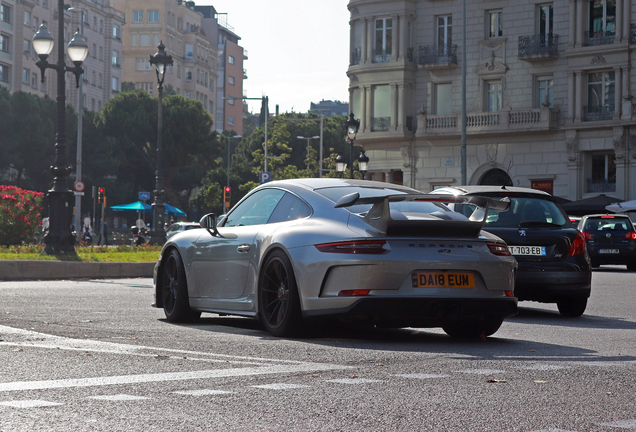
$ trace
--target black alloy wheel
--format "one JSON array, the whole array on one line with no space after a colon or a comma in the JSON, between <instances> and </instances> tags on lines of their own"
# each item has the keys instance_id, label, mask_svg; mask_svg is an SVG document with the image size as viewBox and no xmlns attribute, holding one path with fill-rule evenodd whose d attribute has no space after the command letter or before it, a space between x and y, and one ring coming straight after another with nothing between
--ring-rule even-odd
<instances>
[{"instance_id":1,"label":"black alloy wheel","mask_svg":"<svg viewBox=\"0 0 636 432\"><path fill-rule=\"evenodd\" d=\"M300 303L296 283L291 264L287 256L281 251L274 251L268 258L263 267L259 281L258 298L259 317L268 332L274 336L285 337L298 335L301 330L302 318L300 308Z\"/></svg>"},{"instance_id":2,"label":"black alloy wheel","mask_svg":"<svg viewBox=\"0 0 636 432\"><path fill-rule=\"evenodd\" d=\"M160 284L160 291L163 303L163 307L167 320L171 322L192 322L197 320L200 316L200 312L193 311L190 307L184 266L178 250L172 249L168 255L165 262L162 266Z\"/></svg>"}]
</instances>

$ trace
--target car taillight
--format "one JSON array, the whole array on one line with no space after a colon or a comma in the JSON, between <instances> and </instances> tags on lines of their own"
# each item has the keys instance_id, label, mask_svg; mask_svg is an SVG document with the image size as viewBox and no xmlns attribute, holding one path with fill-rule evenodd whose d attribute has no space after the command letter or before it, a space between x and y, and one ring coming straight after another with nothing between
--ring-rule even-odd
<instances>
[{"instance_id":1,"label":"car taillight","mask_svg":"<svg viewBox=\"0 0 636 432\"><path fill-rule=\"evenodd\" d=\"M338 293L338 296L364 296L369 294L370 290L343 290Z\"/></svg>"},{"instance_id":2,"label":"car taillight","mask_svg":"<svg viewBox=\"0 0 636 432\"><path fill-rule=\"evenodd\" d=\"M358 254L382 254L389 251L383 248L387 241L381 240L366 240L362 241L350 241L330 243L316 245L316 248L320 251L326 253L335 253Z\"/></svg>"},{"instance_id":3,"label":"car taillight","mask_svg":"<svg viewBox=\"0 0 636 432\"><path fill-rule=\"evenodd\" d=\"M586 240L587 236L580 232L579 232L574 239L567 256L569 257L584 254L586 251Z\"/></svg>"},{"instance_id":4,"label":"car taillight","mask_svg":"<svg viewBox=\"0 0 636 432\"><path fill-rule=\"evenodd\" d=\"M629 232L625 234L625 238L628 240L636 240L636 232Z\"/></svg>"},{"instance_id":5,"label":"car taillight","mask_svg":"<svg viewBox=\"0 0 636 432\"><path fill-rule=\"evenodd\" d=\"M592 238L592 234L588 232L581 232L585 238L587 240L591 240Z\"/></svg>"},{"instance_id":6,"label":"car taillight","mask_svg":"<svg viewBox=\"0 0 636 432\"><path fill-rule=\"evenodd\" d=\"M502 256L510 256L511 254L506 244L500 243L487 243L488 247L491 253L495 255Z\"/></svg>"}]
</instances>

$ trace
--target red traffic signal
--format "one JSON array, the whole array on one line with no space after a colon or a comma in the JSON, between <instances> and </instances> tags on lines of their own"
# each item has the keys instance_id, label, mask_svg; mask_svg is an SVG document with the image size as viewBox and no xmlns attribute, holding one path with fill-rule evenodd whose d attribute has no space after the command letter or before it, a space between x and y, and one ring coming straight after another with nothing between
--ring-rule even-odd
<instances>
[{"instance_id":1,"label":"red traffic signal","mask_svg":"<svg viewBox=\"0 0 636 432\"><path fill-rule=\"evenodd\" d=\"M227 187L224 187L224 201L225 207L229 207L230 206L231 196L231 189L229 186L225 186Z\"/></svg>"},{"instance_id":2,"label":"red traffic signal","mask_svg":"<svg viewBox=\"0 0 636 432\"><path fill-rule=\"evenodd\" d=\"M229 193L230 191L231 193L231 188L228 186L225 187L225 192Z\"/></svg>"}]
</instances>

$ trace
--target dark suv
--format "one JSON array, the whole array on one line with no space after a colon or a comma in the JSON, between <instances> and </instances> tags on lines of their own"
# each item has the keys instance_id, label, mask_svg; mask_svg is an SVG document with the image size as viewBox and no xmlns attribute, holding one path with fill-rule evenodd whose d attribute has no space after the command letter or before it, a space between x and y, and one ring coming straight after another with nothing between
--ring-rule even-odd
<instances>
[{"instance_id":1,"label":"dark suv","mask_svg":"<svg viewBox=\"0 0 636 432\"><path fill-rule=\"evenodd\" d=\"M632 223L629 217L625 215L621 215L598 214L584 216L579 224L580 229L586 238L588 251L593 267L597 267L603 264L622 264L627 266L627 269L632 271L636 270L636 232Z\"/></svg>"},{"instance_id":2,"label":"dark suv","mask_svg":"<svg viewBox=\"0 0 636 432\"><path fill-rule=\"evenodd\" d=\"M556 303L561 314L565 316L581 316L585 310L591 291L591 268L590 259L586 251L585 236L574 227L566 214L551 195L542 191L527 188L490 186L459 186L436 189L433 193L460 195L477 195L490 197L509 198L511 202L510 209L500 214L490 209L483 229L503 239L517 260L519 265L515 287L515 295L520 300L528 300L549 303ZM454 209L470 217L475 208L465 205L456 205Z\"/></svg>"}]
</instances>

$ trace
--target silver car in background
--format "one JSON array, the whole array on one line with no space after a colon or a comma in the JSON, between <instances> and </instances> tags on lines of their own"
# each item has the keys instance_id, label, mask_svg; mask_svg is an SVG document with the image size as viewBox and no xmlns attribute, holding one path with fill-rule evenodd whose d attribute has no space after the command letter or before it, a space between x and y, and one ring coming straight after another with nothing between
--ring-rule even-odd
<instances>
[{"instance_id":1,"label":"silver car in background","mask_svg":"<svg viewBox=\"0 0 636 432\"><path fill-rule=\"evenodd\" d=\"M319 318L339 322L344 326L357 322L390 327L441 327L451 336L468 337L493 335L504 319L517 313L517 300L513 293L517 264L502 239L481 230L488 208L505 212L510 202L487 198L429 195L410 188L381 182L325 178L275 181L258 186L243 198L218 225L214 214L201 218L202 229L187 231L168 240L164 246L154 271L155 307L163 308L169 322L196 321L202 312L253 317L260 320L267 331L276 336L296 336L309 321ZM448 208L443 202L468 202L484 210L469 218Z\"/></svg>"}]
</instances>

